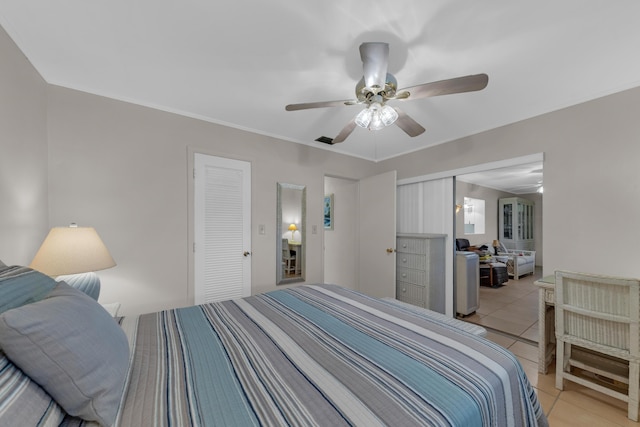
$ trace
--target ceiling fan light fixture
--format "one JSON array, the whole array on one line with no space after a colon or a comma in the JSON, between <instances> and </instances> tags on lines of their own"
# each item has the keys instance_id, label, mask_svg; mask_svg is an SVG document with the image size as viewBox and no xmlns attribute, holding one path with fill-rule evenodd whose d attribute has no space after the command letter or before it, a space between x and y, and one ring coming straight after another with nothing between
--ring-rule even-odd
<instances>
[{"instance_id":1,"label":"ceiling fan light fixture","mask_svg":"<svg viewBox=\"0 0 640 427\"><path fill-rule=\"evenodd\" d=\"M355 119L355 123L360 127L364 128L368 128L370 123L371 123L373 114L373 111L368 108L364 108L360 113L359 112Z\"/></svg>"},{"instance_id":2,"label":"ceiling fan light fixture","mask_svg":"<svg viewBox=\"0 0 640 427\"><path fill-rule=\"evenodd\" d=\"M395 109L389 106L384 105L378 112L380 119L385 126L389 126L395 122L398 118L398 114Z\"/></svg>"},{"instance_id":3,"label":"ceiling fan light fixture","mask_svg":"<svg viewBox=\"0 0 640 427\"><path fill-rule=\"evenodd\" d=\"M355 123L359 126L371 130L379 130L394 123L397 119L398 115L395 109L389 106L376 102L372 102L369 106L358 114L355 119Z\"/></svg>"},{"instance_id":4,"label":"ceiling fan light fixture","mask_svg":"<svg viewBox=\"0 0 640 427\"><path fill-rule=\"evenodd\" d=\"M380 114L380 110L375 110L372 116L371 124L370 122L368 129L371 130L375 131L383 129L385 126L384 122L383 122Z\"/></svg>"}]
</instances>

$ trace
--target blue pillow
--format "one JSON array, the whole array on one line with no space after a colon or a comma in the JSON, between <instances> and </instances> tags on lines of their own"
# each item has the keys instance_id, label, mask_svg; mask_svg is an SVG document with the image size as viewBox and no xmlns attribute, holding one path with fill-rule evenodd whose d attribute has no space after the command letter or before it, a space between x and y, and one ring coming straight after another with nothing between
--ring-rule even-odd
<instances>
[{"instance_id":1,"label":"blue pillow","mask_svg":"<svg viewBox=\"0 0 640 427\"><path fill-rule=\"evenodd\" d=\"M54 279L39 272L26 267L18 266L0 267L0 314L10 309L41 300L50 292L54 289L57 283Z\"/></svg>"},{"instance_id":2,"label":"blue pillow","mask_svg":"<svg viewBox=\"0 0 640 427\"><path fill-rule=\"evenodd\" d=\"M94 299L60 281L53 291L43 300L6 311L0 315L0 345L10 360L41 386L68 414L106 425L112 425L116 417L129 365L129 352L128 341L123 331L113 318Z\"/></svg>"}]
</instances>

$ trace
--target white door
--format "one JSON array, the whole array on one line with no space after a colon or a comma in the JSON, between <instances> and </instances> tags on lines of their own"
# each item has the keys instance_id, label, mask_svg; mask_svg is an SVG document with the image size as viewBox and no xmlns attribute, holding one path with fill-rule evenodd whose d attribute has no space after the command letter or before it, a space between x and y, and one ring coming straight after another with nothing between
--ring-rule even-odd
<instances>
[{"instance_id":1,"label":"white door","mask_svg":"<svg viewBox=\"0 0 640 427\"><path fill-rule=\"evenodd\" d=\"M251 166L249 162L241 161L195 153L194 160L194 299L197 304L247 296L251 295Z\"/></svg>"},{"instance_id":2,"label":"white door","mask_svg":"<svg viewBox=\"0 0 640 427\"><path fill-rule=\"evenodd\" d=\"M395 297L395 275L396 257L395 253L396 231L396 171L391 171L386 173L363 179L359 183L359 238L360 244L359 275L358 290L364 293L378 298L387 297Z\"/></svg>"}]
</instances>

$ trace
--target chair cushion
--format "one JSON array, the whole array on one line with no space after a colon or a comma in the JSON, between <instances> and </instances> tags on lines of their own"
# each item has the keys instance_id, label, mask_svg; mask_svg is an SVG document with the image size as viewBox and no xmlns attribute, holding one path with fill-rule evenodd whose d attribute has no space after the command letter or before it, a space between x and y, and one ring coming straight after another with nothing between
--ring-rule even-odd
<instances>
[{"instance_id":1,"label":"chair cushion","mask_svg":"<svg viewBox=\"0 0 640 427\"><path fill-rule=\"evenodd\" d=\"M517 256L516 258L519 266L521 265L525 265L530 264L534 262L534 257L530 256Z\"/></svg>"}]
</instances>

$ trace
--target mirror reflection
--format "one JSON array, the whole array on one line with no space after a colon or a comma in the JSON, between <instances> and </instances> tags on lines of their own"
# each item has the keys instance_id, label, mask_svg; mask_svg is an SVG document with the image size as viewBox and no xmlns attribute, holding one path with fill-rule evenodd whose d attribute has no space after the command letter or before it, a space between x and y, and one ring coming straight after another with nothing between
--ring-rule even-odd
<instances>
[{"instance_id":1,"label":"mirror reflection","mask_svg":"<svg viewBox=\"0 0 640 427\"><path fill-rule=\"evenodd\" d=\"M297 282L304 281L305 273L305 236L306 214L306 187L292 184L277 183L277 230L276 235L277 255L277 284Z\"/></svg>"},{"instance_id":2,"label":"mirror reflection","mask_svg":"<svg viewBox=\"0 0 640 427\"><path fill-rule=\"evenodd\" d=\"M485 201L481 199L477 199L468 197L464 197L464 235L481 234L485 234Z\"/></svg>"}]
</instances>

